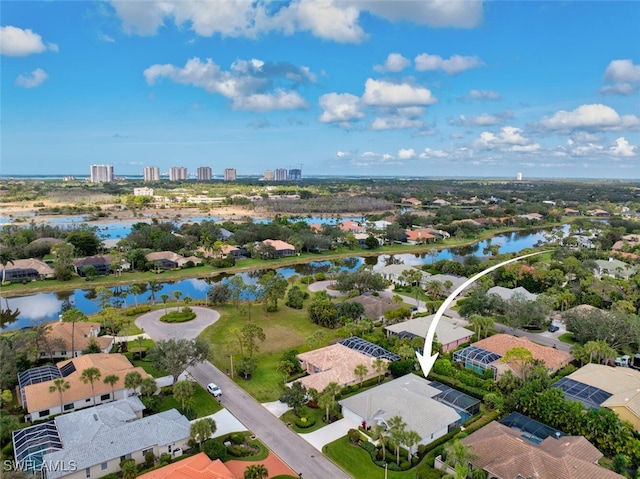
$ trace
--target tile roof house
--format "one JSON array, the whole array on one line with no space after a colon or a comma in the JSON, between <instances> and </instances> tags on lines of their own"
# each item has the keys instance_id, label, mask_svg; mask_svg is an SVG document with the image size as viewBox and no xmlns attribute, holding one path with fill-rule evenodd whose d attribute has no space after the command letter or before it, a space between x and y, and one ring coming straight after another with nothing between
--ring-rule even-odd
<instances>
[{"instance_id":1,"label":"tile roof house","mask_svg":"<svg viewBox=\"0 0 640 479\"><path fill-rule=\"evenodd\" d=\"M434 399L442 391L430 385L430 381L413 374L408 374L342 400L338 401L342 408L343 417L356 424L364 424L368 427L372 427L378 424L387 424L388 420L395 416L400 416L407 425L406 430L412 430L417 432L421 439L419 444L428 444L455 428L461 419L461 415L453 408Z\"/></svg>"},{"instance_id":2,"label":"tile roof house","mask_svg":"<svg viewBox=\"0 0 640 479\"><path fill-rule=\"evenodd\" d=\"M374 321L383 320L385 311L399 309L404 305L400 304L394 303L392 298L379 296L375 296L370 294L363 294L349 299L344 302L353 302L361 304L364 308L364 316Z\"/></svg>"},{"instance_id":3,"label":"tile roof house","mask_svg":"<svg viewBox=\"0 0 640 479\"><path fill-rule=\"evenodd\" d=\"M436 328L437 341L442 344L443 352L451 351L456 349L461 345L469 342L473 336L474 332L464 328L460 321L446 316L442 316ZM418 337L425 338L428 330L435 315L431 315L424 317L419 317L384 327L388 337L394 335L402 337Z\"/></svg>"},{"instance_id":4,"label":"tile roof house","mask_svg":"<svg viewBox=\"0 0 640 479\"><path fill-rule=\"evenodd\" d=\"M536 294L531 293L523 287L509 288L498 286L494 286L487 291L487 294L494 294L498 296L504 300L509 300L515 295L521 295L526 299L530 301L534 301L538 298Z\"/></svg>"},{"instance_id":5,"label":"tile roof house","mask_svg":"<svg viewBox=\"0 0 640 479\"><path fill-rule=\"evenodd\" d=\"M39 352L40 357L48 357L57 359L61 359L80 356L82 352L89 344L93 339L98 345L103 353L109 353L114 343L114 337L99 336L101 325L97 322L76 322L74 326L71 322L55 321L57 322L45 323L47 330L46 335L48 345L40 345ZM76 351L72 351L72 343L75 350Z\"/></svg>"},{"instance_id":6,"label":"tile roof house","mask_svg":"<svg viewBox=\"0 0 640 479\"><path fill-rule=\"evenodd\" d=\"M88 409L56 418L56 424L64 446L62 450L46 454L43 459L46 463L58 461L63 464L75 460L77 469L73 471L47 471L47 479L58 479L64 477L71 479L97 478L120 471L120 462L125 459L133 459L137 465L143 463L148 452L152 452L157 457L166 453L174 455L179 454L186 448L190 437L190 421L175 409L138 419L130 415L124 415L109 408L109 404L96 408Z\"/></svg>"},{"instance_id":7,"label":"tile roof house","mask_svg":"<svg viewBox=\"0 0 640 479\"><path fill-rule=\"evenodd\" d=\"M111 264L115 258L111 255L95 255L81 258L76 258L72 260L75 272L81 277L85 276L85 268L92 266L94 267L98 275L104 275L109 273Z\"/></svg>"},{"instance_id":8,"label":"tile roof house","mask_svg":"<svg viewBox=\"0 0 640 479\"><path fill-rule=\"evenodd\" d=\"M407 242L411 244L416 244L427 243L436 241L436 236L432 234L429 230L422 228L417 229L409 229L405 231L407 238Z\"/></svg>"},{"instance_id":9,"label":"tile roof house","mask_svg":"<svg viewBox=\"0 0 640 479\"><path fill-rule=\"evenodd\" d=\"M568 376L568 379L603 391L607 394L601 396L604 401L600 402L599 406L605 407L615 412L620 418L633 424L636 431L640 431L640 371L624 367L614 367L597 364L587 364ZM565 396L569 399L580 400L580 397L573 397L565 392Z\"/></svg>"},{"instance_id":10,"label":"tile roof house","mask_svg":"<svg viewBox=\"0 0 640 479\"><path fill-rule=\"evenodd\" d=\"M274 247L276 251L276 256L279 257L292 256L296 254L296 250L295 246L288 243L280 240L275 240L267 239L261 242L262 244Z\"/></svg>"},{"instance_id":11,"label":"tile roof house","mask_svg":"<svg viewBox=\"0 0 640 479\"><path fill-rule=\"evenodd\" d=\"M534 359L538 360L545 364L549 372L552 373L567 365L573 359L572 355L554 348L540 345L531 341L525 337L517 337L507 334L497 334L475 342L472 346L492 352L504 357L505 353L515 347L523 347L531 352ZM494 363L499 372L511 367L500 359Z\"/></svg>"},{"instance_id":12,"label":"tile roof house","mask_svg":"<svg viewBox=\"0 0 640 479\"><path fill-rule=\"evenodd\" d=\"M519 431L494 421L460 440L465 445L471 447L471 453L476 457L470 461L472 465L486 471L490 479L509 479L535 477L547 479L623 479L621 475L598 465L597 461L604 456L582 436L565 436L558 438L550 436L538 444L521 438Z\"/></svg>"},{"instance_id":13,"label":"tile roof house","mask_svg":"<svg viewBox=\"0 0 640 479\"><path fill-rule=\"evenodd\" d=\"M145 257L148 262L157 264L161 268L166 270L179 268L184 266L190 261L196 264L202 263L202 259L194 256L184 257L172 251L163 251L161 252L155 252L147 254Z\"/></svg>"},{"instance_id":14,"label":"tile roof house","mask_svg":"<svg viewBox=\"0 0 640 479\"><path fill-rule=\"evenodd\" d=\"M27 259L21 259L13 260L5 265L0 265L1 278L1 282L9 281L12 282L18 282L52 278L54 277L54 269L46 263L40 260L32 258Z\"/></svg>"},{"instance_id":15,"label":"tile roof house","mask_svg":"<svg viewBox=\"0 0 640 479\"><path fill-rule=\"evenodd\" d=\"M320 392L324 390L329 383L335 382L341 386L353 385L359 383L360 379L354 372L357 365L364 364L368 371L363 380L369 379L380 375L374 369L373 364L376 358L361 353L341 344L336 344L299 354L297 357L300 361L302 369L310 374L295 381L301 383L307 388L313 388Z\"/></svg>"},{"instance_id":16,"label":"tile roof house","mask_svg":"<svg viewBox=\"0 0 640 479\"><path fill-rule=\"evenodd\" d=\"M19 398L22 406L27 410L29 418L33 421L47 418L53 415L85 408L98 404L126 397L130 393L124 385L124 379L126 374L131 371L137 371L144 379L149 375L140 367L134 367L123 354L113 354L99 353L81 356L57 363L57 368L60 373L57 377L63 377L69 382L70 386L62 395L63 403L63 410L61 410L59 393L50 393L49 389L55 379L48 379L41 382L31 382L21 387ZM81 372L90 367L97 367L101 373L101 379L93 383L93 391L90 383L85 384L80 378ZM109 374L116 374L119 378L113 388L113 398L112 395L112 387L102 381Z\"/></svg>"},{"instance_id":17,"label":"tile roof house","mask_svg":"<svg viewBox=\"0 0 640 479\"><path fill-rule=\"evenodd\" d=\"M358 223L354 221L350 220L346 220L339 225L339 229L342 231L346 232L359 233L364 233L366 230L366 228Z\"/></svg>"},{"instance_id":18,"label":"tile roof house","mask_svg":"<svg viewBox=\"0 0 640 479\"><path fill-rule=\"evenodd\" d=\"M203 452L179 461L137 476L138 479L238 479L227 467L220 459L212 460Z\"/></svg>"}]
</instances>

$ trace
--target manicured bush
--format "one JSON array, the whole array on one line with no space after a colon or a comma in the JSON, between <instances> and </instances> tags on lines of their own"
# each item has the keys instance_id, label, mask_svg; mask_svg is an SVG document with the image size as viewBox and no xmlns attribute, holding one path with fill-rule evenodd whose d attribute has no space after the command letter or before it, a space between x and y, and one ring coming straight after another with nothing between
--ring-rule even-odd
<instances>
[{"instance_id":1,"label":"manicured bush","mask_svg":"<svg viewBox=\"0 0 640 479\"><path fill-rule=\"evenodd\" d=\"M322 281L326 280L326 276L325 273L319 272L314 275L314 280L317 281Z\"/></svg>"},{"instance_id":2,"label":"manicured bush","mask_svg":"<svg viewBox=\"0 0 640 479\"><path fill-rule=\"evenodd\" d=\"M133 316L145 313L150 311L151 307L148 305L139 305L139 306L128 309L125 314L128 316Z\"/></svg>"},{"instance_id":3,"label":"manicured bush","mask_svg":"<svg viewBox=\"0 0 640 479\"><path fill-rule=\"evenodd\" d=\"M361 436L358 430L356 429L350 429L347 434L349 442L352 444L357 444L361 441Z\"/></svg>"},{"instance_id":4,"label":"manicured bush","mask_svg":"<svg viewBox=\"0 0 640 479\"><path fill-rule=\"evenodd\" d=\"M242 434L235 433L230 435L229 439L233 444L238 445L242 444L244 443L244 439Z\"/></svg>"},{"instance_id":5,"label":"manicured bush","mask_svg":"<svg viewBox=\"0 0 640 479\"><path fill-rule=\"evenodd\" d=\"M209 458L213 460L219 459L223 462L227 460L227 449L225 445L219 440L212 439L208 439L202 443L202 449Z\"/></svg>"},{"instance_id":6,"label":"manicured bush","mask_svg":"<svg viewBox=\"0 0 640 479\"><path fill-rule=\"evenodd\" d=\"M181 311L172 311L160 317L160 321L168 323L180 323L190 321L194 319L197 315L189 308L185 308Z\"/></svg>"},{"instance_id":7,"label":"manicured bush","mask_svg":"<svg viewBox=\"0 0 640 479\"><path fill-rule=\"evenodd\" d=\"M315 417L311 416L302 416L304 417L297 418L295 421L296 426L300 428L307 428L311 427L316 424L314 423L316 422Z\"/></svg>"},{"instance_id":8,"label":"manicured bush","mask_svg":"<svg viewBox=\"0 0 640 479\"><path fill-rule=\"evenodd\" d=\"M234 457L243 457L246 453L246 449L243 448L239 446L230 445L232 446L227 446L227 450L228 454Z\"/></svg>"}]
</instances>

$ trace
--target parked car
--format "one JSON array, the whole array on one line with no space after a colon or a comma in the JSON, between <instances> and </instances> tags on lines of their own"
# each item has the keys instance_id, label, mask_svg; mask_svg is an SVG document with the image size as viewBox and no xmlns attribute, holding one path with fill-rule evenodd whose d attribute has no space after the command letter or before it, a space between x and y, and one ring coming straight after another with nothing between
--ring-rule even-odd
<instances>
[{"instance_id":1,"label":"parked car","mask_svg":"<svg viewBox=\"0 0 640 479\"><path fill-rule=\"evenodd\" d=\"M214 383L210 383L207 385L207 389L214 397L218 397L222 395L222 390Z\"/></svg>"},{"instance_id":2,"label":"parked car","mask_svg":"<svg viewBox=\"0 0 640 479\"><path fill-rule=\"evenodd\" d=\"M622 355L624 356L618 357L615 360L615 365L618 366L627 367L630 365L631 357L627 355Z\"/></svg>"},{"instance_id":3,"label":"parked car","mask_svg":"<svg viewBox=\"0 0 640 479\"><path fill-rule=\"evenodd\" d=\"M557 332L560 328L557 326L552 324L548 327L548 331L551 332Z\"/></svg>"}]
</instances>

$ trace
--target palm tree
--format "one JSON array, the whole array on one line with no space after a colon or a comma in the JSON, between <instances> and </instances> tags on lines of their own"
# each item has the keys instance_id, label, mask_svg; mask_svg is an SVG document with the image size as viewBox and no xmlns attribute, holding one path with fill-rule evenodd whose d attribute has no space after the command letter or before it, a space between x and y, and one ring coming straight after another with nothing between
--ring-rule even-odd
<instances>
[{"instance_id":1,"label":"palm tree","mask_svg":"<svg viewBox=\"0 0 640 479\"><path fill-rule=\"evenodd\" d=\"M142 382L142 378L141 374L137 371L130 371L125 375L124 384L127 389L131 389L135 394L135 390L140 386Z\"/></svg>"},{"instance_id":2,"label":"palm tree","mask_svg":"<svg viewBox=\"0 0 640 479\"><path fill-rule=\"evenodd\" d=\"M444 451L444 455L446 458L444 462L455 469L455 477L463 479L467 478L471 472L469 465L471 461L477 458L471 451L471 447L464 444L459 440L457 439L445 446Z\"/></svg>"},{"instance_id":3,"label":"palm tree","mask_svg":"<svg viewBox=\"0 0 640 479\"><path fill-rule=\"evenodd\" d=\"M386 368L387 364L384 360L380 358L376 358L373 362L372 365L375 371L378 375L377 382L378 385L382 376L381 372L382 373Z\"/></svg>"},{"instance_id":4,"label":"palm tree","mask_svg":"<svg viewBox=\"0 0 640 479\"><path fill-rule=\"evenodd\" d=\"M368 373L368 368L363 364L359 364L355 367L354 372L354 374L359 377L360 381L360 388L362 388L364 378Z\"/></svg>"},{"instance_id":5,"label":"palm tree","mask_svg":"<svg viewBox=\"0 0 640 479\"><path fill-rule=\"evenodd\" d=\"M373 431L374 436L379 440L379 443L382 450L382 461L386 463L386 447L384 441L388 434L388 431L386 425L382 423L379 423L374 426Z\"/></svg>"},{"instance_id":6,"label":"palm tree","mask_svg":"<svg viewBox=\"0 0 640 479\"><path fill-rule=\"evenodd\" d=\"M410 430L405 433L403 442L404 442L408 449L408 455L407 460L410 461L412 456L412 448L421 441L421 437L419 433L413 430Z\"/></svg>"},{"instance_id":7,"label":"palm tree","mask_svg":"<svg viewBox=\"0 0 640 479\"><path fill-rule=\"evenodd\" d=\"M149 290L151 291L151 296L152 304L155 305L156 301L155 293L160 291L162 289L162 285L160 284L155 280L150 280L148 283Z\"/></svg>"},{"instance_id":8,"label":"palm tree","mask_svg":"<svg viewBox=\"0 0 640 479\"><path fill-rule=\"evenodd\" d=\"M104 377L103 381L104 383L110 385L112 390L112 400L115 400L115 395L114 388L115 384L119 381L120 377L114 374L110 374Z\"/></svg>"},{"instance_id":9,"label":"palm tree","mask_svg":"<svg viewBox=\"0 0 640 479\"><path fill-rule=\"evenodd\" d=\"M198 444L199 451L201 448L201 443L207 439L216 431L217 427L215 422L211 417L206 417L192 423L190 433L191 438Z\"/></svg>"},{"instance_id":10,"label":"palm tree","mask_svg":"<svg viewBox=\"0 0 640 479\"><path fill-rule=\"evenodd\" d=\"M81 381L85 384L90 383L92 392L93 404L95 407L95 401L94 382L100 379L101 375L101 371L96 367L91 367L82 371L80 377Z\"/></svg>"},{"instance_id":11,"label":"palm tree","mask_svg":"<svg viewBox=\"0 0 640 479\"><path fill-rule=\"evenodd\" d=\"M330 382L325 388L322 392L321 397L326 410L326 422L329 423L329 413L330 409L334 406L335 402L335 396L339 393L340 389L339 383L334 382Z\"/></svg>"},{"instance_id":12,"label":"palm tree","mask_svg":"<svg viewBox=\"0 0 640 479\"><path fill-rule=\"evenodd\" d=\"M165 315L169 313L167 313L167 308L166 303L167 305L167 301L169 298L170 297L166 294L162 294L161 297L161 299L165 307Z\"/></svg>"},{"instance_id":13,"label":"palm tree","mask_svg":"<svg viewBox=\"0 0 640 479\"><path fill-rule=\"evenodd\" d=\"M266 479L269 475L267 468L262 464L254 464L248 466L245 470L243 477L243 479Z\"/></svg>"},{"instance_id":14,"label":"palm tree","mask_svg":"<svg viewBox=\"0 0 640 479\"><path fill-rule=\"evenodd\" d=\"M396 452L397 460L397 464L400 465L400 446L404 438L407 424L404 421L401 416L397 415L390 418L387 423L389 430L389 434L391 438L394 443Z\"/></svg>"},{"instance_id":15,"label":"palm tree","mask_svg":"<svg viewBox=\"0 0 640 479\"><path fill-rule=\"evenodd\" d=\"M138 295L141 294L142 290L141 286L137 284L130 285L129 292L134 295L134 300L136 309L138 306Z\"/></svg>"},{"instance_id":16,"label":"palm tree","mask_svg":"<svg viewBox=\"0 0 640 479\"><path fill-rule=\"evenodd\" d=\"M64 414L63 403L63 392L69 389L71 386L69 382L63 378L58 378L53 381L53 385L49 387L49 392L52 393L58 392L60 400L60 410L62 414Z\"/></svg>"},{"instance_id":17,"label":"palm tree","mask_svg":"<svg viewBox=\"0 0 640 479\"><path fill-rule=\"evenodd\" d=\"M178 290L174 291L173 292L173 296L175 297L177 304L182 294L182 292ZM177 306L177 311L181 310L180 309L178 303Z\"/></svg>"}]
</instances>

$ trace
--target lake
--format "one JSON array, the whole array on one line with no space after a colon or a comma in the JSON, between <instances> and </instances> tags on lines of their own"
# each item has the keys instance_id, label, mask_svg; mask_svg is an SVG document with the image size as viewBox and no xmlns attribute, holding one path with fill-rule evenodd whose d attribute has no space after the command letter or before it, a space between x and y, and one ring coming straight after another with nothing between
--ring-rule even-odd
<instances>
[{"instance_id":1,"label":"lake","mask_svg":"<svg viewBox=\"0 0 640 479\"><path fill-rule=\"evenodd\" d=\"M91 289L76 289L76 290L2 298L4 310L8 306L11 310L20 309L20 314L15 322L7 326L7 330L27 327L43 321L53 321L58 319L64 304L68 302L88 315L99 312L99 304L94 298L95 292ZM450 248L439 251L437 256L432 257L426 253L392 255L397 259L410 266L419 266L444 259L458 259L467 255L483 256L483 249L490 244L500 246L499 253L514 253L532 247L545 240L548 231L514 232L502 235L461 248ZM159 303L161 295L166 294L173 300L173 291L182 291L182 298L187 296L195 300L204 300L211 285L219 281L224 281L232 275L221 275L214 278L194 278L171 282L162 282L162 289L156 293L156 299ZM308 263L285 268L276 268L277 272L288 278L294 275L310 275L319 272L328 272L332 265L331 261L312 261ZM375 270L387 265L389 254L369 257L353 256L341 269L354 270L366 263ZM126 288L111 288L121 295L119 299L125 307L135 304L134 295L127 293ZM265 269L251 272L238 273L248 285L255 284ZM138 296L138 302L145 302L150 300L150 292L146 291ZM566 224L562 229L565 235L569 228Z\"/></svg>"}]
</instances>

